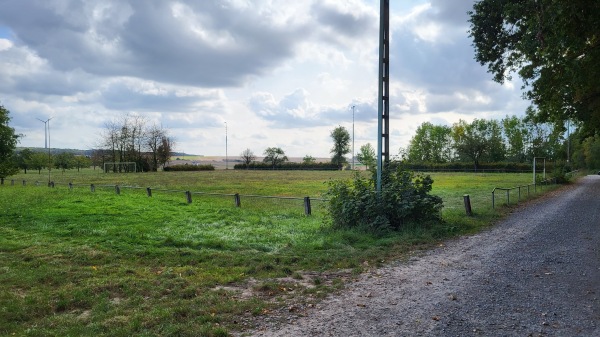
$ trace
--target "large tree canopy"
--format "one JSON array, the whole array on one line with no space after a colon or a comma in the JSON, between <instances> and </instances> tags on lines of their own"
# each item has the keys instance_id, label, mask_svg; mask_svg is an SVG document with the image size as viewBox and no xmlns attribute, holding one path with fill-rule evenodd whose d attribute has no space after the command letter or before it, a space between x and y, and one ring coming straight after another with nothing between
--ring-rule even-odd
<instances>
[{"instance_id":1,"label":"large tree canopy","mask_svg":"<svg viewBox=\"0 0 600 337\"><path fill-rule=\"evenodd\" d=\"M600 1L578 0L482 0L475 3L470 15L471 33L476 51L476 60L485 65L494 76L494 80L501 83L510 78L513 73L518 73L524 82L525 97L531 100L535 108L531 110L532 114L538 121L551 122L557 125L564 125L565 120L573 119L582 121L589 134L600 130Z\"/></svg>"},{"instance_id":2,"label":"large tree canopy","mask_svg":"<svg viewBox=\"0 0 600 337\"><path fill-rule=\"evenodd\" d=\"M14 152L20 136L16 134L14 129L8 124L10 120L9 111L4 106L0 105L0 178L5 178L19 171L13 158Z\"/></svg>"},{"instance_id":3,"label":"large tree canopy","mask_svg":"<svg viewBox=\"0 0 600 337\"><path fill-rule=\"evenodd\" d=\"M341 169L346 162L347 164L347 160L345 157L346 154L350 152L350 135L344 126L339 126L332 130L330 135L334 142L334 145L330 152L333 156L331 161Z\"/></svg>"}]
</instances>

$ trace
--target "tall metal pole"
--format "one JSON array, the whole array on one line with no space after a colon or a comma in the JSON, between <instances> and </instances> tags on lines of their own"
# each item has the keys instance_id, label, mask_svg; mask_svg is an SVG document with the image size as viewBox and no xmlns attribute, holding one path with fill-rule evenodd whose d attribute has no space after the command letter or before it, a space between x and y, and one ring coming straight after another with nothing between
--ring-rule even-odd
<instances>
[{"instance_id":1,"label":"tall metal pole","mask_svg":"<svg viewBox=\"0 0 600 337\"><path fill-rule=\"evenodd\" d=\"M378 192L381 192L382 184L382 172L384 163L389 162L389 0L380 0L380 24L379 47L379 77L378 100L378 146L377 169L377 179L376 186Z\"/></svg>"},{"instance_id":2,"label":"tall metal pole","mask_svg":"<svg viewBox=\"0 0 600 337\"><path fill-rule=\"evenodd\" d=\"M49 161L48 172L48 184L52 183L51 182L51 151L50 132L50 125L49 121L53 118L49 118L47 121L48 139L48 157Z\"/></svg>"},{"instance_id":3,"label":"tall metal pole","mask_svg":"<svg viewBox=\"0 0 600 337\"><path fill-rule=\"evenodd\" d=\"M354 125L355 123L355 107L353 104L352 109L353 114L352 125L352 170L355 170L355 149L354 145L355 135L354 131L355 131Z\"/></svg>"},{"instance_id":4,"label":"tall metal pole","mask_svg":"<svg viewBox=\"0 0 600 337\"><path fill-rule=\"evenodd\" d=\"M226 164L226 170L228 170L228 143L227 126L227 122L225 122L225 138L226 152L226 156L225 160Z\"/></svg>"},{"instance_id":5,"label":"tall metal pole","mask_svg":"<svg viewBox=\"0 0 600 337\"><path fill-rule=\"evenodd\" d=\"M567 164L570 164L570 141L570 120L566 121L568 122L567 139L568 137L567 158Z\"/></svg>"}]
</instances>

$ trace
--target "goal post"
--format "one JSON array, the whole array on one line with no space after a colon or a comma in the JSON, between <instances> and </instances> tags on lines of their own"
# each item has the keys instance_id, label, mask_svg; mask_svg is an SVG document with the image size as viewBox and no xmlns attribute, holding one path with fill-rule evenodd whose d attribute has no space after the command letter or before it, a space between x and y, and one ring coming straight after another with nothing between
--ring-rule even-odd
<instances>
[{"instance_id":1,"label":"goal post","mask_svg":"<svg viewBox=\"0 0 600 337\"><path fill-rule=\"evenodd\" d=\"M137 172L137 166L135 162L105 162L104 165L104 173L114 172L115 173L132 173Z\"/></svg>"}]
</instances>

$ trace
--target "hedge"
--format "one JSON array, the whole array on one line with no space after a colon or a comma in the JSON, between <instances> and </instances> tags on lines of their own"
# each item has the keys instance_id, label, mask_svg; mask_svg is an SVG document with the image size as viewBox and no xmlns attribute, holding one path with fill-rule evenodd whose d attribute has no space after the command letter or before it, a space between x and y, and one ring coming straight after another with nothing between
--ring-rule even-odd
<instances>
[{"instance_id":1,"label":"hedge","mask_svg":"<svg viewBox=\"0 0 600 337\"><path fill-rule=\"evenodd\" d=\"M254 162L249 165L243 164L238 164L234 165L234 169L241 170L301 170L337 170L340 168L338 166L331 163L313 163L309 164L301 163L288 162L280 164L274 166L268 163L258 162Z\"/></svg>"},{"instance_id":2,"label":"hedge","mask_svg":"<svg viewBox=\"0 0 600 337\"><path fill-rule=\"evenodd\" d=\"M194 165L185 164L181 165L173 165L165 167L163 170L168 172L169 171L177 172L182 171L211 171L216 170L214 166L210 164L206 165Z\"/></svg>"}]
</instances>

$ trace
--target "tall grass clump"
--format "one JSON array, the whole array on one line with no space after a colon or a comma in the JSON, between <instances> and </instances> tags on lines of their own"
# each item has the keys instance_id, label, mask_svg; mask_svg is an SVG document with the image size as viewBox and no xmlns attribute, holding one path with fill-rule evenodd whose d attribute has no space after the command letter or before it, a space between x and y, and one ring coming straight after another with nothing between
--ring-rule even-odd
<instances>
[{"instance_id":1,"label":"tall grass clump","mask_svg":"<svg viewBox=\"0 0 600 337\"><path fill-rule=\"evenodd\" d=\"M358 228L370 231L393 230L400 230L408 224L419 224L441 221L441 211L443 204L441 198L430 194L433 183L432 177L414 173L399 166L395 168L387 167L382 173L382 186L380 194L376 189L375 177L368 178L357 172L351 180L342 180L330 181L326 195L329 199L328 210L334 228Z\"/></svg>"}]
</instances>

